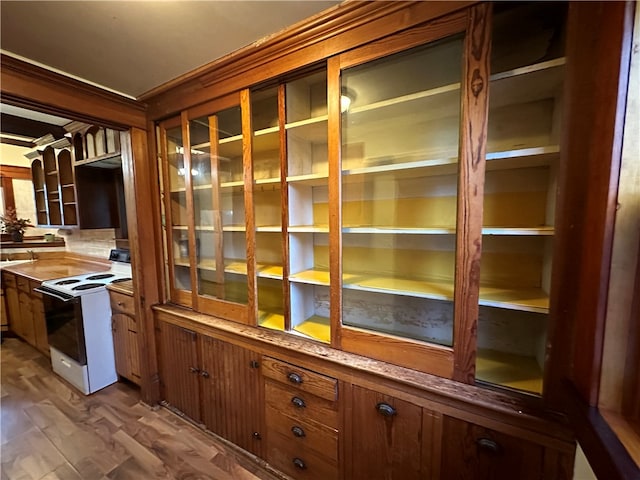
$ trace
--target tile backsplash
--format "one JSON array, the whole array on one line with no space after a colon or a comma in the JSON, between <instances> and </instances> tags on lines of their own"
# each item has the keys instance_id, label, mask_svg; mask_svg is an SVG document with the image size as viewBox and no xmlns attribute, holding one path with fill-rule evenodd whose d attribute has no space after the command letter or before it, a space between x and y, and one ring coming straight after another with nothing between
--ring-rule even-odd
<instances>
[{"instance_id":1,"label":"tile backsplash","mask_svg":"<svg viewBox=\"0 0 640 480\"><path fill-rule=\"evenodd\" d=\"M57 235L64 237L66 245L66 251L86 255L107 259L111 249L116 248L115 233L115 229L92 229L88 230L72 229L62 229L58 230Z\"/></svg>"}]
</instances>

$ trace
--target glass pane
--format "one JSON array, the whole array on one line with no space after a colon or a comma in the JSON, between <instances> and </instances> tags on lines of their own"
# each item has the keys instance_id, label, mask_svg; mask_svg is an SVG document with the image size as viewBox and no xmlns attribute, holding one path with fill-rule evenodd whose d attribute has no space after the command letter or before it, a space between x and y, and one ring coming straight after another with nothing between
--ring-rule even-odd
<instances>
[{"instance_id":1,"label":"glass pane","mask_svg":"<svg viewBox=\"0 0 640 480\"><path fill-rule=\"evenodd\" d=\"M172 245L174 268L174 288L181 290L191 290L189 255L188 226L186 199L185 176L185 166L183 152L183 142L181 126L166 130L167 143L166 148L167 154L168 176L170 207L169 216L172 235Z\"/></svg>"},{"instance_id":2,"label":"glass pane","mask_svg":"<svg viewBox=\"0 0 640 480\"><path fill-rule=\"evenodd\" d=\"M328 217L328 134L327 111L327 80L326 69L290 82L286 84L287 175L289 211L289 243L291 326L293 330L305 336L324 342L330 342L329 304Z\"/></svg>"},{"instance_id":3,"label":"glass pane","mask_svg":"<svg viewBox=\"0 0 640 480\"><path fill-rule=\"evenodd\" d=\"M283 264L282 209L279 114L278 101L278 87L251 92L251 105L253 132L254 211L256 232L255 252L256 261L258 317L258 324L268 328L284 330Z\"/></svg>"},{"instance_id":4,"label":"glass pane","mask_svg":"<svg viewBox=\"0 0 640 480\"><path fill-rule=\"evenodd\" d=\"M450 346L453 333L453 292L454 288L458 144L460 116L460 88L463 36L456 36L345 70L342 74L342 106L342 150L343 324Z\"/></svg>"},{"instance_id":5,"label":"glass pane","mask_svg":"<svg viewBox=\"0 0 640 480\"><path fill-rule=\"evenodd\" d=\"M492 76L488 123L487 158L484 193L483 242L480 277L480 312L478 326L478 351L476 363L476 379L537 394L541 394L547 330L557 174L562 112L562 85L565 63L561 40L565 36L562 27L567 5L536 2L511 6L505 4L496 10L491 63Z\"/></svg>"},{"instance_id":6,"label":"glass pane","mask_svg":"<svg viewBox=\"0 0 640 480\"><path fill-rule=\"evenodd\" d=\"M193 196L197 266L198 294L204 296L240 303L247 304L246 253L246 243L244 221L244 200L242 174L242 132L240 106L195 119L189 121L191 145L191 174Z\"/></svg>"}]
</instances>

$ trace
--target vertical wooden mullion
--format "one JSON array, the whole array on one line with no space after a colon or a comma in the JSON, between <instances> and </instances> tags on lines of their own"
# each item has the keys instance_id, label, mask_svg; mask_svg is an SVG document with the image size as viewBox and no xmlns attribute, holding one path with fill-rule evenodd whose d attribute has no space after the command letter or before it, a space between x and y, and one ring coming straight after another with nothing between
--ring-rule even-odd
<instances>
[{"instance_id":1,"label":"vertical wooden mullion","mask_svg":"<svg viewBox=\"0 0 640 480\"><path fill-rule=\"evenodd\" d=\"M245 89L240 92L240 98L242 118L243 148L243 172L245 211L247 267L248 303L248 324L254 325L257 318L258 303L257 298L256 259L255 253L256 249L255 219L254 196L253 147L253 134L251 106L249 89Z\"/></svg>"},{"instance_id":2,"label":"vertical wooden mullion","mask_svg":"<svg viewBox=\"0 0 640 480\"><path fill-rule=\"evenodd\" d=\"M171 299L175 301L176 297L175 278L175 263L174 248L170 248L173 244L173 221L171 213L171 202L169 173L167 143L166 126L161 123L160 134L160 140L162 163L162 173L164 181L164 193L163 197L165 213L165 233L168 257L169 275L170 282L169 286Z\"/></svg>"},{"instance_id":3,"label":"vertical wooden mullion","mask_svg":"<svg viewBox=\"0 0 640 480\"><path fill-rule=\"evenodd\" d=\"M475 383L475 361L477 346L477 328L479 309L479 290L482 234L482 223L489 88L490 30L491 4L483 3L469 9L468 31L465 38L464 65L461 87L461 118L457 218L454 312L454 367L453 378L461 382Z\"/></svg>"},{"instance_id":4,"label":"vertical wooden mullion","mask_svg":"<svg viewBox=\"0 0 640 480\"><path fill-rule=\"evenodd\" d=\"M330 307L331 347L341 348L342 291L342 241L341 228L342 224L341 209L342 188L341 177L341 137L340 132L341 122L340 99L340 65L338 56L327 59L327 99L328 121L328 165L329 219Z\"/></svg>"},{"instance_id":5,"label":"vertical wooden mullion","mask_svg":"<svg viewBox=\"0 0 640 480\"><path fill-rule=\"evenodd\" d=\"M189 126L189 120L187 111L183 111L181 115L181 122L183 138L183 155L186 197L188 237L191 289L192 306L196 310L198 310L197 266L195 231L195 215L193 201L193 193L191 173L191 146Z\"/></svg>"},{"instance_id":6,"label":"vertical wooden mullion","mask_svg":"<svg viewBox=\"0 0 640 480\"><path fill-rule=\"evenodd\" d=\"M208 117L209 131L210 153L210 164L214 233L214 240L216 243L215 255L216 281L216 286L215 291L218 298L225 298L224 267L224 251L222 219L221 212L222 208L221 201L221 195L219 183L219 166L220 168L219 155L218 134L219 128L217 115L212 115Z\"/></svg>"},{"instance_id":7,"label":"vertical wooden mullion","mask_svg":"<svg viewBox=\"0 0 640 480\"><path fill-rule=\"evenodd\" d=\"M288 174L288 152L287 135L285 126L286 122L286 84L280 84L278 90L278 107L279 129L280 155L281 204L282 252L282 280L283 298L284 330L288 332L291 328L290 307L290 295L289 274L290 270L289 255L289 237L288 233L289 213L289 202L287 178Z\"/></svg>"}]
</instances>

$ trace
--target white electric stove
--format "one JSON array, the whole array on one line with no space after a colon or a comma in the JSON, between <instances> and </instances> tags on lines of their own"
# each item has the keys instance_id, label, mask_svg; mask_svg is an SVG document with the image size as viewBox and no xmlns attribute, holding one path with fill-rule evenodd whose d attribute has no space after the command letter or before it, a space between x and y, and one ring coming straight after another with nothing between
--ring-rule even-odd
<instances>
[{"instance_id":1,"label":"white electric stove","mask_svg":"<svg viewBox=\"0 0 640 480\"><path fill-rule=\"evenodd\" d=\"M36 290L42 294L53 370L85 394L90 394L117 381L111 321L111 311L107 284L132 280L129 250L115 249L110 251L111 270L44 281Z\"/></svg>"}]
</instances>

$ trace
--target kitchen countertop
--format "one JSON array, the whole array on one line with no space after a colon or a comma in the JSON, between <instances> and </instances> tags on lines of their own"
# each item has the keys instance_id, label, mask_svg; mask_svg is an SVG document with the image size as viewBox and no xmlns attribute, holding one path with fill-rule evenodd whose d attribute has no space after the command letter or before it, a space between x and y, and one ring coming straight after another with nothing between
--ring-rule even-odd
<instances>
[{"instance_id":1,"label":"kitchen countertop","mask_svg":"<svg viewBox=\"0 0 640 480\"><path fill-rule=\"evenodd\" d=\"M63 257L61 258L41 259L7 266L3 267L0 261L0 268L25 277L35 281L42 281L79 275L90 273L105 271L110 269L110 265L98 260L94 261L85 259Z\"/></svg>"},{"instance_id":2,"label":"kitchen countertop","mask_svg":"<svg viewBox=\"0 0 640 480\"><path fill-rule=\"evenodd\" d=\"M133 286L133 280L128 280L130 281L126 281L109 284L107 285L107 289L116 292L121 293L127 295L133 296L134 291Z\"/></svg>"}]
</instances>

